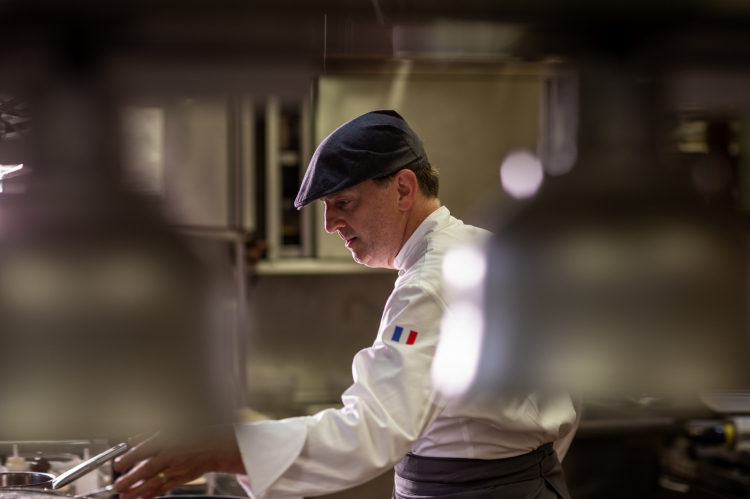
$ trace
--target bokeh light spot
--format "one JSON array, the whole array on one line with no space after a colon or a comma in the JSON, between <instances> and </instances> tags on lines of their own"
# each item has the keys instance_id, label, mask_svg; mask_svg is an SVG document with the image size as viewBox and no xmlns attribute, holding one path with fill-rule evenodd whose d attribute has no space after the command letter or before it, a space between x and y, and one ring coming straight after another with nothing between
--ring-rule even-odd
<instances>
[{"instance_id":1,"label":"bokeh light spot","mask_svg":"<svg viewBox=\"0 0 750 499\"><path fill-rule=\"evenodd\" d=\"M539 159L534 155L527 151L515 151L507 155L500 167L500 175L501 183L505 191L515 198L520 199L531 197L538 191L542 184L543 180L543 168Z\"/></svg>"}]
</instances>

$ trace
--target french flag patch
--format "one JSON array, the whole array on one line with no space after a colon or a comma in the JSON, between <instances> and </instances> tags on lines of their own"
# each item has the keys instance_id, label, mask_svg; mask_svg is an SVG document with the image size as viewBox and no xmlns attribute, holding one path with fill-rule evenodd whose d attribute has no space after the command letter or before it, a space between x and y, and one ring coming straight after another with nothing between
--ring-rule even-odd
<instances>
[{"instance_id":1,"label":"french flag patch","mask_svg":"<svg viewBox=\"0 0 750 499\"><path fill-rule=\"evenodd\" d=\"M403 328L399 326L396 326L395 330L391 339L391 340L395 342L400 343L403 335ZM414 344L418 334L418 332L411 330L408 335L405 342L406 345L410 345Z\"/></svg>"}]
</instances>

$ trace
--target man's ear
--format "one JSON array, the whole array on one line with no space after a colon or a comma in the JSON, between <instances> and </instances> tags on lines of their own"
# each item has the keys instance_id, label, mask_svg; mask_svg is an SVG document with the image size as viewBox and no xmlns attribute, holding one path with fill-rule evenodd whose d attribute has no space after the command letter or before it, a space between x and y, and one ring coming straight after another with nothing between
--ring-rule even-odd
<instances>
[{"instance_id":1,"label":"man's ear","mask_svg":"<svg viewBox=\"0 0 750 499\"><path fill-rule=\"evenodd\" d=\"M398 195L398 200L399 210L406 211L412 207L418 192L418 186L416 176L411 170L405 169L396 173L393 180L396 184Z\"/></svg>"}]
</instances>

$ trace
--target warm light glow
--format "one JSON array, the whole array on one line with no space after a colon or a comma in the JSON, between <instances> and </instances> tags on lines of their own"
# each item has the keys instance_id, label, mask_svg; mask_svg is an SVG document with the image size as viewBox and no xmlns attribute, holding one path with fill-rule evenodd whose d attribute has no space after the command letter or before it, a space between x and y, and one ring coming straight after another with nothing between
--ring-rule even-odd
<instances>
[{"instance_id":1,"label":"warm light glow","mask_svg":"<svg viewBox=\"0 0 750 499\"><path fill-rule=\"evenodd\" d=\"M538 191L542 184L543 180L543 168L539 159L534 155L526 151L518 151L508 154L501 165L500 170L500 177L502 185L506 192L515 198L520 199L531 197Z\"/></svg>"},{"instance_id":2,"label":"warm light glow","mask_svg":"<svg viewBox=\"0 0 750 499\"><path fill-rule=\"evenodd\" d=\"M432 367L432 379L438 389L445 395L451 397L463 395L471 385L476 375L479 362L483 329L483 322L482 309L476 304L469 302L462 302L453 307L451 312L445 314L441 325L440 340Z\"/></svg>"},{"instance_id":3,"label":"warm light glow","mask_svg":"<svg viewBox=\"0 0 750 499\"><path fill-rule=\"evenodd\" d=\"M470 288L479 285L484 278L486 270L486 262L483 254L478 248L472 247L460 247L447 252L443 261L443 277L447 286L451 286L457 290Z\"/></svg>"},{"instance_id":4,"label":"warm light glow","mask_svg":"<svg viewBox=\"0 0 750 499\"><path fill-rule=\"evenodd\" d=\"M484 284L487 267L486 257L482 245L472 245L464 243L447 251L443 261L443 293L448 309L443 316L440 333L440 337L432 367L432 378L438 390L444 395L450 397L459 397L467 392L475 379L479 365L484 326L483 306L484 300Z\"/></svg>"},{"instance_id":5,"label":"warm light glow","mask_svg":"<svg viewBox=\"0 0 750 499\"><path fill-rule=\"evenodd\" d=\"M2 180L4 176L9 173L17 171L23 168L23 164L17 164L15 165L0 165L0 193L3 192L2 187Z\"/></svg>"}]
</instances>

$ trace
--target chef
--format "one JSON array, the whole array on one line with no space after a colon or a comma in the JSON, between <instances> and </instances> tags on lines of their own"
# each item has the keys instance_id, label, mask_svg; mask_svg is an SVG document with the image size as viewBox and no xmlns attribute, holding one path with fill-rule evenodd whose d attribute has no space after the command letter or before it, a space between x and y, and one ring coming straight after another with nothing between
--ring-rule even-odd
<instances>
[{"instance_id":1,"label":"chef","mask_svg":"<svg viewBox=\"0 0 750 499\"><path fill-rule=\"evenodd\" d=\"M320 144L311 161L295 203L298 209L320 199L324 204L326 232L337 232L357 262L372 267L399 269L394 289L386 304L374 344L356 354L353 363L354 384L342 395L343 409L327 409L313 416L237 424L232 428L215 428L200 437L155 436L115 461L116 470L132 470L118 479L115 486L122 499L151 498L210 471L238 472L249 495L256 498L315 496L338 491L363 483L396 466L394 498L430 497L461 498L569 498L559 460L564 456L577 425L577 407L567 393L508 393L480 403L444 400L432 385L429 374L443 314L449 313L441 297L441 261L446 249L457 242L480 241L489 233L456 220L438 200L438 174L429 162L421 141L401 116L393 111L372 111L339 127Z\"/></svg>"}]
</instances>

